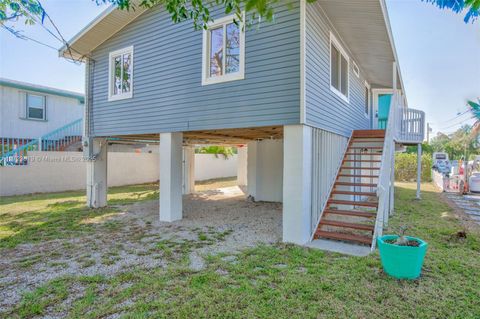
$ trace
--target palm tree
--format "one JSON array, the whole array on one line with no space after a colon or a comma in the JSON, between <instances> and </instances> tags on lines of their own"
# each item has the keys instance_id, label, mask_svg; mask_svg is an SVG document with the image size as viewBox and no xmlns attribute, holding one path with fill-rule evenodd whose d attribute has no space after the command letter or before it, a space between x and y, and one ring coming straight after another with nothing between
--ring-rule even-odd
<instances>
[{"instance_id":1,"label":"palm tree","mask_svg":"<svg viewBox=\"0 0 480 319\"><path fill-rule=\"evenodd\" d=\"M474 22L480 15L480 0L421 0L433 4L442 9L449 9L457 13L462 13L465 9L466 14L464 19L465 23Z\"/></svg>"},{"instance_id":2,"label":"palm tree","mask_svg":"<svg viewBox=\"0 0 480 319\"><path fill-rule=\"evenodd\" d=\"M480 130L480 98L479 98L477 103L472 101L468 101L467 103L470 107L472 113L477 120L474 124L472 128L470 138L475 139L479 136Z\"/></svg>"}]
</instances>

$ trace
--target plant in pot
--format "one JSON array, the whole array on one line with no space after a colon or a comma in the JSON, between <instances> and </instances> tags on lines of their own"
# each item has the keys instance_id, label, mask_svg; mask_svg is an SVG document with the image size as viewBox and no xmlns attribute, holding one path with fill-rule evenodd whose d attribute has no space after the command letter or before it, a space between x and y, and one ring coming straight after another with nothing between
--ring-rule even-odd
<instances>
[{"instance_id":1,"label":"plant in pot","mask_svg":"<svg viewBox=\"0 0 480 319\"><path fill-rule=\"evenodd\" d=\"M400 231L400 235L385 235L377 238L377 243L380 253L381 260L384 271L389 275L399 279L417 279L420 275L428 244L424 241L418 238L407 236L405 234L407 227L401 227Z\"/></svg>"}]
</instances>

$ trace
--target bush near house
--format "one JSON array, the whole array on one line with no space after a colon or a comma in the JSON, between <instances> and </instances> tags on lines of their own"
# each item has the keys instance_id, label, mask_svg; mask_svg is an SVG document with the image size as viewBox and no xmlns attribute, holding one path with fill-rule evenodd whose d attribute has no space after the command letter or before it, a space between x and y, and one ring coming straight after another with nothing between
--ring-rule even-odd
<instances>
[{"instance_id":1,"label":"bush near house","mask_svg":"<svg viewBox=\"0 0 480 319\"><path fill-rule=\"evenodd\" d=\"M210 146L200 147L195 149L195 153L200 154L214 154L217 159L219 155L223 155L225 160L226 159L227 159L237 153L237 152L236 148L232 147L221 146L217 146L213 145L215 146Z\"/></svg>"},{"instance_id":2,"label":"bush near house","mask_svg":"<svg viewBox=\"0 0 480 319\"><path fill-rule=\"evenodd\" d=\"M417 177L417 155L410 153L397 153L395 157L395 181L416 181ZM427 182L431 181L431 176L432 158L430 154L422 154L422 169L421 182Z\"/></svg>"}]
</instances>

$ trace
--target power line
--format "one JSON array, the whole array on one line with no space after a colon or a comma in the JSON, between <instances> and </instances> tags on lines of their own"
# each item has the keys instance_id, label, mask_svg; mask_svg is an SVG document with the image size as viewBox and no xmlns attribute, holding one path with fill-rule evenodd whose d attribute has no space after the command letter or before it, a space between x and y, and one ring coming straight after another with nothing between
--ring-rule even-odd
<instances>
[{"instance_id":1,"label":"power line","mask_svg":"<svg viewBox=\"0 0 480 319\"><path fill-rule=\"evenodd\" d=\"M60 38L59 40L65 45L67 49L72 60L77 62L81 62L82 61L78 61L73 57L72 50L79 54L83 56L81 53L70 47L69 43L65 39L57 26L54 22L53 20L43 7L40 2L40 1L37 0L41 7L45 15L48 19L58 34Z\"/></svg>"},{"instance_id":2,"label":"power line","mask_svg":"<svg viewBox=\"0 0 480 319\"><path fill-rule=\"evenodd\" d=\"M470 111L470 109L468 109L458 114L454 117L444 121L437 123L439 124L443 124L449 122L450 122L463 116L464 115L469 113Z\"/></svg>"},{"instance_id":3,"label":"power line","mask_svg":"<svg viewBox=\"0 0 480 319\"><path fill-rule=\"evenodd\" d=\"M50 45L27 36L23 34L20 33L22 32L13 29L13 28L8 27L3 24L1 24L1 27L5 29L9 32L11 33L18 38L24 40L28 40L57 51L57 48L54 47Z\"/></svg>"},{"instance_id":4,"label":"power line","mask_svg":"<svg viewBox=\"0 0 480 319\"><path fill-rule=\"evenodd\" d=\"M84 55L70 47L70 46L63 36L59 29L52 19L48 14L40 2L37 0L37 2L40 7L42 11L42 21L40 21L32 14L31 18L36 24L40 24L40 26L58 41L67 48L68 54L71 58L66 60L68 61L77 64L82 62ZM6 27L3 23L2 26L17 37L24 40L29 40L42 45L53 49L58 52L58 48L52 46L30 37L20 34L20 31L17 31L12 28ZM43 20L46 17L55 30L57 34L56 34L45 25ZM82 57L79 59L74 58L72 50L79 54ZM25 6L22 2L21 4L28 13L29 8Z\"/></svg>"},{"instance_id":5,"label":"power line","mask_svg":"<svg viewBox=\"0 0 480 319\"><path fill-rule=\"evenodd\" d=\"M472 116L468 118L457 123L455 123L451 125L444 127L439 128L438 130L442 130L453 127L454 126L459 125L467 121L475 118L475 116Z\"/></svg>"}]
</instances>

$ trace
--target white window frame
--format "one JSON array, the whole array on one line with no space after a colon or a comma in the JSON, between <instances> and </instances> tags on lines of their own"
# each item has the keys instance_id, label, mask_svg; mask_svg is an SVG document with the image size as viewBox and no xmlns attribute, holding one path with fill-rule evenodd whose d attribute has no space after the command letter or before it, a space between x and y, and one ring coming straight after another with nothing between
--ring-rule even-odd
<instances>
[{"instance_id":1,"label":"white window frame","mask_svg":"<svg viewBox=\"0 0 480 319\"><path fill-rule=\"evenodd\" d=\"M354 60L352 60L352 67L353 73L358 77L356 78L360 78L360 71L358 66Z\"/></svg>"},{"instance_id":2,"label":"white window frame","mask_svg":"<svg viewBox=\"0 0 480 319\"><path fill-rule=\"evenodd\" d=\"M332 32L330 32L329 53L329 82L331 91L341 98L343 100L349 104L350 80L350 59L346 51L337 39ZM332 67L331 62L332 52L331 48L333 44L342 56L346 59L347 63L347 94L345 95L340 91L333 86L332 84L331 71ZM339 77L341 82L341 71Z\"/></svg>"},{"instance_id":3,"label":"white window frame","mask_svg":"<svg viewBox=\"0 0 480 319\"><path fill-rule=\"evenodd\" d=\"M366 81L364 83L364 88L368 89L367 90L367 95L368 93L367 100L368 105L367 108L368 112L366 113L364 112L366 118L369 119L372 112L372 95L371 88L370 84ZM364 109L365 111L365 108Z\"/></svg>"},{"instance_id":4,"label":"white window frame","mask_svg":"<svg viewBox=\"0 0 480 319\"><path fill-rule=\"evenodd\" d=\"M45 95L40 94L36 93L25 92L25 109L26 111L25 118L29 120L42 121L46 121L47 101L47 96ZM28 97L29 95L38 96L38 97L42 97L44 102L43 103L43 116L40 120L40 118L30 117L29 112L30 107L28 103ZM33 107L31 108L39 109L41 109L37 107Z\"/></svg>"},{"instance_id":5,"label":"white window frame","mask_svg":"<svg viewBox=\"0 0 480 319\"><path fill-rule=\"evenodd\" d=\"M207 30L203 30L202 60L202 85L207 85L245 79L245 36L244 23L238 20L237 15L231 15L218 19L217 19L207 25ZM225 29L226 25L231 23L235 20L238 21L240 29L240 46L239 50L240 54L239 67L239 71L231 74L225 74L225 72L220 76L210 77L210 51L211 47L209 31L218 27L223 26L224 30L223 35L224 39L222 43L226 43L225 39L226 35ZM245 21L245 12L242 12L242 21ZM223 63L223 67L225 67L225 63Z\"/></svg>"},{"instance_id":6,"label":"white window frame","mask_svg":"<svg viewBox=\"0 0 480 319\"><path fill-rule=\"evenodd\" d=\"M123 48L109 53L109 57L108 80L108 101L114 101L132 98L133 97L134 71L134 46L128 46L130 47ZM115 56L122 55L126 53L130 53L131 55L131 87L129 92L117 94L113 94L114 90L113 89L114 82L113 80L114 76L113 72L114 68L114 63L113 61ZM123 64L123 58L122 60L122 66Z\"/></svg>"}]
</instances>

